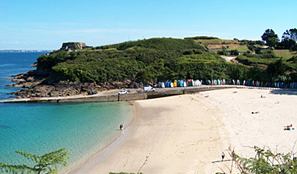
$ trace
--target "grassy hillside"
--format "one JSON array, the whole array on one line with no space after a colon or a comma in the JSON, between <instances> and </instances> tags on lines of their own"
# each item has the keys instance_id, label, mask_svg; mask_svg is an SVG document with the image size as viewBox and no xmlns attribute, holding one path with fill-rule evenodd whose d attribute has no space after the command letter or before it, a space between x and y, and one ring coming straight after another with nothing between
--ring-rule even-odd
<instances>
[{"instance_id":1,"label":"grassy hillside","mask_svg":"<svg viewBox=\"0 0 297 174\"><path fill-rule=\"evenodd\" d=\"M293 57L295 54L296 56L296 52L292 52L286 49L284 50L274 50L275 55L278 57L283 57L285 59L289 59Z\"/></svg>"},{"instance_id":2,"label":"grassy hillside","mask_svg":"<svg viewBox=\"0 0 297 174\"><path fill-rule=\"evenodd\" d=\"M85 82L92 82L121 81L129 80L147 83L148 82L155 82L159 80L184 79L192 78L197 79L202 79L206 80L211 78L211 66L216 69L214 78L231 78L233 75L232 67L236 65L228 63L218 55L207 51L202 45L198 44L192 40L186 39L158 38L122 43L92 48L70 52L60 50L47 55L43 55L38 58L37 72L47 77L48 83L53 83L62 80Z\"/></svg>"},{"instance_id":3,"label":"grassy hillside","mask_svg":"<svg viewBox=\"0 0 297 174\"><path fill-rule=\"evenodd\" d=\"M207 46L211 45L215 45L232 44L239 44L239 41L235 39L236 40L230 40L220 39L216 37L209 37L205 36L201 36L199 37L189 37L184 39L188 40L192 40L197 43Z\"/></svg>"},{"instance_id":4,"label":"grassy hillside","mask_svg":"<svg viewBox=\"0 0 297 174\"><path fill-rule=\"evenodd\" d=\"M230 40L225 39L221 39L214 37L208 37L204 36L202 37L196 37L186 38L184 39L192 40L196 43L202 45L210 51L216 52L217 53L219 51L223 51L223 48L227 50L227 51L236 50L240 53L243 53L248 51L249 50L247 46L244 41L240 41L236 39Z\"/></svg>"},{"instance_id":5,"label":"grassy hillside","mask_svg":"<svg viewBox=\"0 0 297 174\"><path fill-rule=\"evenodd\" d=\"M35 73L45 77L47 83L54 83L62 80L84 82L102 82L123 81L127 80L146 83L155 83L159 81L178 79L200 79L204 80L211 79L212 67L214 71L213 78L237 79L254 80L270 81L284 75L290 80L296 79L290 76L291 72L295 71L295 58L290 62L282 61L285 66L286 70L279 74L272 72L275 70L269 65L278 62L279 58L272 52L267 51L257 55L247 52L247 46L237 40L227 41L231 45L237 45L231 49L237 49L247 53L238 57L239 62L244 65L228 63L214 52L207 49L207 45L203 45L199 40L204 40L203 44L210 43L212 45L215 43L226 44L227 40L221 40L217 38L208 38L196 37L194 38L181 39L165 38L157 38L126 42L118 44L108 45L69 52L60 50L47 55L43 55L38 58L38 65ZM256 65L266 65L256 67ZM286 74L284 72L290 72Z\"/></svg>"}]
</instances>

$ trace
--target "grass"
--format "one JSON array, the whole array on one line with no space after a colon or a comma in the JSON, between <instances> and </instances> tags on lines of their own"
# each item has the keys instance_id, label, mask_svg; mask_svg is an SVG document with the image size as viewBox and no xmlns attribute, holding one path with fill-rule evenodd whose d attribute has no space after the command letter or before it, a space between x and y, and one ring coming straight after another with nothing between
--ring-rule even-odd
<instances>
[{"instance_id":1,"label":"grass","mask_svg":"<svg viewBox=\"0 0 297 174\"><path fill-rule=\"evenodd\" d=\"M274 50L275 55L278 57L282 57L286 60L291 58L292 56L296 55L296 52L292 52L288 50Z\"/></svg>"},{"instance_id":2,"label":"grass","mask_svg":"<svg viewBox=\"0 0 297 174\"><path fill-rule=\"evenodd\" d=\"M247 51L249 50L246 45L242 45L237 41L239 40L235 40L217 39L194 39L195 42L200 44L203 45L207 46L210 50L215 52L223 50L222 49L222 47L228 47L228 50L237 50L242 53Z\"/></svg>"},{"instance_id":3,"label":"grass","mask_svg":"<svg viewBox=\"0 0 297 174\"><path fill-rule=\"evenodd\" d=\"M209 45L214 45L229 44L239 44L237 40L231 40L217 39L213 39L207 40L203 39L199 39L197 40L193 40L197 43L201 43L200 44L208 46Z\"/></svg>"},{"instance_id":4,"label":"grass","mask_svg":"<svg viewBox=\"0 0 297 174\"><path fill-rule=\"evenodd\" d=\"M267 58L251 57L247 57L242 55L237 57L238 61L246 65L260 64L267 65L274 62L278 60L280 58Z\"/></svg>"},{"instance_id":5,"label":"grass","mask_svg":"<svg viewBox=\"0 0 297 174\"><path fill-rule=\"evenodd\" d=\"M235 49L242 53L245 52L247 52L249 50L247 46L245 45L241 46L240 46L236 48Z\"/></svg>"},{"instance_id":6,"label":"grass","mask_svg":"<svg viewBox=\"0 0 297 174\"><path fill-rule=\"evenodd\" d=\"M248 51L249 50L247 46L245 45L239 46L241 45L230 44L232 45L227 45L230 47L226 50L229 51L234 50L238 50L238 52L243 53ZM216 49L212 47L212 51L215 52L224 50L218 47L216 48L218 49Z\"/></svg>"}]
</instances>

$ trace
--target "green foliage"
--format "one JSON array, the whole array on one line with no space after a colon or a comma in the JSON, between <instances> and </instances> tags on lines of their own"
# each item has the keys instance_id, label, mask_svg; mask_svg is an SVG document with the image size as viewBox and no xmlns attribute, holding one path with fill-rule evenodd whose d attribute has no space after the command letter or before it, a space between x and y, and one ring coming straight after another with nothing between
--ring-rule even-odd
<instances>
[{"instance_id":1,"label":"green foliage","mask_svg":"<svg viewBox=\"0 0 297 174\"><path fill-rule=\"evenodd\" d=\"M296 45L296 41L292 39L287 38L283 39L278 45L277 48L280 49L290 49Z\"/></svg>"},{"instance_id":2,"label":"green foliage","mask_svg":"<svg viewBox=\"0 0 297 174\"><path fill-rule=\"evenodd\" d=\"M233 151L232 155L233 159L237 165L237 167L240 171L243 174L249 173L254 174L252 173L259 174L280 174L278 173L286 174L290 174L297 173L297 160L293 160L293 154L291 153L284 154L282 153L274 153L270 150L269 149L267 150L254 146L255 154L256 152L255 157L247 158L241 157L235 153Z\"/></svg>"},{"instance_id":3,"label":"green foliage","mask_svg":"<svg viewBox=\"0 0 297 174\"><path fill-rule=\"evenodd\" d=\"M216 52L220 55L224 55L228 56L231 55L235 56L239 55L239 51L237 49L233 50L228 50L224 49L221 51Z\"/></svg>"},{"instance_id":4,"label":"green foliage","mask_svg":"<svg viewBox=\"0 0 297 174\"><path fill-rule=\"evenodd\" d=\"M287 49L279 49L277 50L278 49L274 50L274 52L276 56L277 57L281 57L285 59L289 59L293 57L291 56L294 56L294 52L292 52Z\"/></svg>"},{"instance_id":5,"label":"green foliage","mask_svg":"<svg viewBox=\"0 0 297 174\"><path fill-rule=\"evenodd\" d=\"M288 68L287 64L285 64L285 62L281 59L280 59L275 62L269 64L267 68L267 72L272 75L284 75L284 74Z\"/></svg>"},{"instance_id":6,"label":"green foliage","mask_svg":"<svg viewBox=\"0 0 297 174\"><path fill-rule=\"evenodd\" d=\"M245 44L244 46L240 46L234 49L241 53L247 52L249 50L247 46Z\"/></svg>"},{"instance_id":7,"label":"green foliage","mask_svg":"<svg viewBox=\"0 0 297 174\"><path fill-rule=\"evenodd\" d=\"M67 59L71 59L71 55L69 53L68 55L66 51L60 51L56 54L49 54L48 56L44 55L41 55L37 60L38 64L37 69L40 69L50 71L52 67L56 65L57 63L66 61Z\"/></svg>"},{"instance_id":8,"label":"green foliage","mask_svg":"<svg viewBox=\"0 0 297 174\"><path fill-rule=\"evenodd\" d=\"M248 78L249 76L248 80L256 80L265 82L270 81L271 81L271 77L270 79L269 77L266 70L263 68L257 65L252 67L251 67L248 72L247 75Z\"/></svg>"},{"instance_id":9,"label":"green foliage","mask_svg":"<svg viewBox=\"0 0 297 174\"><path fill-rule=\"evenodd\" d=\"M273 29L269 29L265 30L265 31L261 37L263 41L265 41L267 45L271 47L275 47L277 44L279 40L277 35L274 31Z\"/></svg>"},{"instance_id":10,"label":"green foliage","mask_svg":"<svg viewBox=\"0 0 297 174\"><path fill-rule=\"evenodd\" d=\"M64 80L84 82L91 82L120 81L128 79L136 80L145 82L154 81L161 79L177 77L180 78L185 78L187 72L181 72L177 68L181 62L189 64L194 62L198 63L206 62L210 60L222 60L221 58L213 54L206 52L203 47L195 43L191 40L187 40L166 38L160 39L153 39L131 42L126 42L121 44L108 46L109 49L80 51L68 53L60 51L52 53L48 55L44 55L39 58L38 71L47 70L50 75L50 78L57 81ZM203 68L197 71L204 71ZM190 79L193 75L188 75ZM185 68L181 71L187 71ZM60 57L64 54L64 58Z\"/></svg>"},{"instance_id":11,"label":"green foliage","mask_svg":"<svg viewBox=\"0 0 297 174\"><path fill-rule=\"evenodd\" d=\"M16 151L16 152L34 163L35 163L33 167L24 164L20 165L16 165L4 163L0 163L0 171L8 173L34 173L39 174L43 173L52 174L56 174L58 171L57 165L60 165L67 166L67 160L69 157L69 151L66 151L66 148L63 148L56 151L45 154L41 156L25 152L20 151Z\"/></svg>"},{"instance_id":12,"label":"green foliage","mask_svg":"<svg viewBox=\"0 0 297 174\"><path fill-rule=\"evenodd\" d=\"M295 44L291 46L290 49L292 51L297 51L297 44Z\"/></svg>"},{"instance_id":13,"label":"green foliage","mask_svg":"<svg viewBox=\"0 0 297 174\"><path fill-rule=\"evenodd\" d=\"M92 49L78 50L72 52L58 51L51 53L47 55L43 55L38 58L38 67L34 74L45 74L48 83L58 82L62 80L66 81L91 82L124 81L128 79L136 82L153 83L161 80L188 79L188 78L206 80L211 78L211 64L213 65L214 73L214 78L239 79L253 80L260 79L268 81L279 77L268 73L265 69L270 64L276 62L279 58L275 55L273 50L263 50L257 45L263 42L259 42L246 41L251 49L256 50L258 54L247 53L238 56L237 60L244 65L232 64L227 62L222 58L213 52L208 52L204 47L194 42L198 40L189 39L155 38L152 39L148 39L98 47ZM234 55L240 54L237 49L223 49L224 53ZM289 65L286 70L297 70L297 63L284 63ZM219 42L222 43L226 41L215 38L211 38L203 41ZM289 79L295 79L286 74L279 74L281 78L284 75ZM261 68L251 68L248 66L254 66L261 63ZM239 40L232 40L232 42L239 44ZM244 46L246 50L248 46Z\"/></svg>"},{"instance_id":14,"label":"green foliage","mask_svg":"<svg viewBox=\"0 0 297 174\"><path fill-rule=\"evenodd\" d=\"M295 28L287 30L283 33L282 40L288 40L286 39L293 40L296 42L297 40L297 29Z\"/></svg>"},{"instance_id":15,"label":"green foliage","mask_svg":"<svg viewBox=\"0 0 297 174\"><path fill-rule=\"evenodd\" d=\"M262 55L258 55L246 54L245 55L241 55L237 57L237 60L241 63L245 65L263 64L267 65L272 62L274 62L278 59L276 58L267 58Z\"/></svg>"},{"instance_id":16,"label":"green foliage","mask_svg":"<svg viewBox=\"0 0 297 174\"><path fill-rule=\"evenodd\" d=\"M162 50L174 50L193 49L203 49L203 47L194 43L192 40L187 40L168 38L154 38L152 39L136 41L125 42L118 45L117 49L120 50L125 50L132 47L137 47L153 49Z\"/></svg>"},{"instance_id":17,"label":"green foliage","mask_svg":"<svg viewBox=\"0 0 297 174\"><path fill-rule=\"evenodd\" d=\"M274 48L275 47L276 47L279 41L279 39L277 38L269 38L265 41L268 43L265 43L269 46Z\"/></svg>"},{"instance_id":18,"label":"green foliage","mask_svg":"<svg viewBox=\"0 0 297 174\"><path fill-rule=\"evenodd\" d=\"M296 69L297 67L297 61L295 61L294 57L286 61L285 61L281 58L276 57L275 55L270 53L271 52L269 49L268 51L264 51L263 53L255 55L249 54L251 55L242 55L238 56L237 60L243 64L252 66L254 67L250 68L247 74L247 78L245 79L255 80L266 81L276 81L289 82L296 78L291 78L289 73L288 75L288 71L289 72Z\"/></svg>"}]
</instances>

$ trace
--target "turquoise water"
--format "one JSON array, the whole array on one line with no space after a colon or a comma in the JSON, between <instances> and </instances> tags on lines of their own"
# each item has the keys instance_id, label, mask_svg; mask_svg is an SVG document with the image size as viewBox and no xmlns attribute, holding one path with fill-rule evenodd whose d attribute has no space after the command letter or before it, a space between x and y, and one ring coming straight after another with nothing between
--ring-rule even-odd
<instances>
[{"instance_id":1,"label":"turquoise water","mask_svg":"<svg viewBox=\"0 0 297 174\"><path fill-rule=\"evenodd\" d=\"M20 103L8 104L0 103L0 162L19 164L26 163L27 160L13 151L18 150L28 152L40 155L66 147L70 152L70 159L68 160L69 168L73 166L78 165L84 162L99 150L116 138L120 133L119 126L122 122L127 126L134 116L133 106L127 103L112 102L108 103L88 103L66 104L40 104ZM5 92L17 89L4 87L8 80L4 78L1 78L0 89ZM0 99L10 98L5 93L1 93ZM15 74L1 74L2 77L13 75ZM13 72L6 69L5 72ZM34 62L27 62L28 65Z\"/></svg>"},{"instance_id":2,"label":"turquoise water","mask_svg":"<svg viewBox=\"0 0 297 174\"><path fill-rule=\"evenodd\" d=\"M0 140L1 144L0 153L0 161L3 162L17 164L23 164L26 160L13 151L18 150L28 152L40 155L65 147L71 152L69 162L70 166L79 164L85 161L119 134L119 125L123 122L126 126L133 117L133 107L126 103L81 103L79 104L0 104Z\"/></svg>"}]
</instances>

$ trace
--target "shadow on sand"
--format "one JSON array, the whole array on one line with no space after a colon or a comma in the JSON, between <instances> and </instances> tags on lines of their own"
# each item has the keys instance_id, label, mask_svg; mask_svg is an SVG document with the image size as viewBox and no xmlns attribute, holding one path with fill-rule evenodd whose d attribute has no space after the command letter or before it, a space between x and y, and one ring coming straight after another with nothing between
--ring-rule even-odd
<instances>
[{"instance_id":1,"label":"shadow on sand","mask_svg":"<svg viewBox=\"0 0 297 174\"><path fill-rule=\"evenodd\" d=\"M273 94L284 95L297 95L297 90L293 89L274 89L276 90L271 90L270 94L271 93Z\"/></svg>"},{"instance_id":2,"label":"shadow on sand","mask_svg":"<svg viewBox=\"0 0 297 174\"><path fill-rule=\"evenodd\" d=\"M232 159L227 159L225 160L221 161L223 160L212 161L212 163L217 163L221 162L232 161Z\"/></svg>"}]
</instances>

